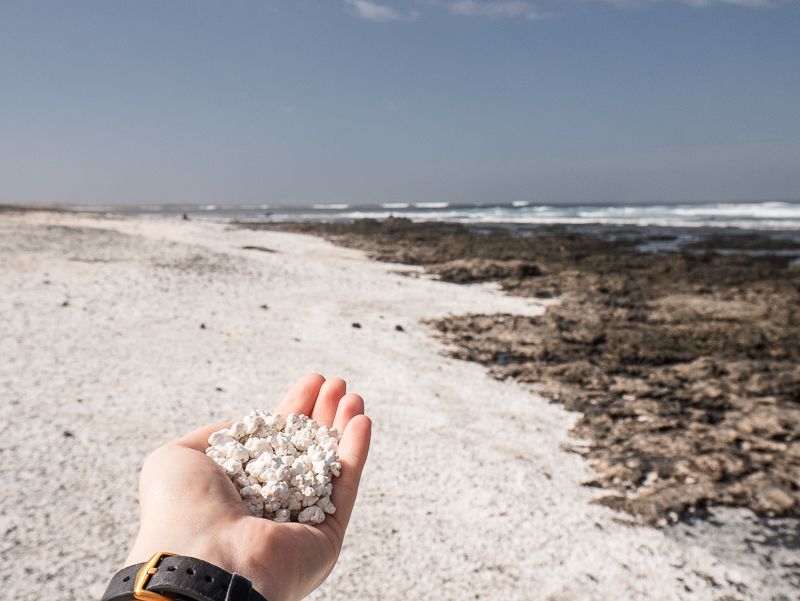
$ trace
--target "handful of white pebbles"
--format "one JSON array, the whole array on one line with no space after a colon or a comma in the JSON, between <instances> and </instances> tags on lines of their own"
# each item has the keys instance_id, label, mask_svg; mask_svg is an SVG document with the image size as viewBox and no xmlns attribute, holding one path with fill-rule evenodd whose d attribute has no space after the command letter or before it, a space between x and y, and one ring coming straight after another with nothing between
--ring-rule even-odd
<instances>
[{"instance_id":1,"label":"handful of white pebbles","mask_svg":"<svg viewBox=\"0 0 800 601\"><path fill-rule=\"evenodd\" d=\"M331 477L339 475L340 467L337 451L341 434L335 429L317 425L316 421L304 415L289 414L285 419L280 414L272 415L268 412L253 410L246 418L210 435L205 453L216 462L233 482L247 507L253 515L279 522L297 521L301 523L318 524L324 521L326 513L333 514L336 510L330 499L332 488Z\"/></svg>"}]
</instances>

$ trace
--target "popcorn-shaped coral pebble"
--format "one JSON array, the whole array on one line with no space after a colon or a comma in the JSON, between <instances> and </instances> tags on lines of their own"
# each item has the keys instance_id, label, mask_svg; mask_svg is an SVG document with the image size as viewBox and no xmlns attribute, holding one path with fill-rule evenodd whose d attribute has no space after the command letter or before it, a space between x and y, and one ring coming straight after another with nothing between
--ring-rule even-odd
<instances>
[{"instance_id":1,"label":"popcorn-shaped coral pebble","mask_svg":"<svg viewBox=\"0 0 800 601\"><path fill-rule=\"evenodd\" d=\"M286 523L291 521L291 513L289 509L279 509L276 513L273 521L281 523Z\"/></svg>"},{"instance_id":2,"label":"popcorn-shaped coral pebble","mask_svg":"<svg viewBox=\"0 0 800 601\"><path fill-rule=\"evenodd\" d=\"M291 442L298 450L306 450L309 446L313 445L317 442L315 433L308 429L303 429L295 431L291 438Z\"/></svg>"},{"instance_id":3,"label":"popcorn-shaped coral pebble","mask_svg":"<svg viewBox=\"0 0 800 601\"><path fill-rule=\"evenodd\" d=\"M298 521L301 523L306 523L317 524L325 520L325 515L322 509L316 506L309 506L301 512L298 517Z\"/></svg>"},{"instance_id":4,"label":"popcorn-shaped coral pebble","mask_svg":"<svg viewBox=\"0 0 800 601\"><path fill-rule=\"evenodd\" d=\"M289 491L289 487L287 483L283 481L271 481L264 484L261 488L261 494L264 500L264 506L266 511L277 512L284 504L288 505Z\"/></svg>"},{"instance_id":5,"label":"popcorn-shaped coral pebble","mask_svg":"<svg viewBox=\"0 0 800 601\"><path fill-rule=\"evenodd\" d=\"M266 438L252 436L245 442L244 446L248 452L250 459L256 459L264 453L272 453L274 450L272 446Z\"/></svg>"},{"instance_id":6,"label":"popcorn-shaped coral pebble","mask_svg":"<svg viewBox=\"0 0 800 601\"><path fill-rule=\"evenodd\" d=\"M276 454L281 455L290 455L297 456L297 450L292 443L290 438L285 433L278 432L275 436L271 436L267 439L274 449Z\"/></svg>"},{"instance_id":7,"label":"popcorn-shaped coral pebble","mask_svg":"<svg viewBox=\"0 0 800 601\"><path fill-rule=\"evenodd\" d=\"M231 459L222 457L215 457L214 460L223 470L228 476L232 478L236 476L242 469L242 462L235 459Z\"/></svg>"},{"instance_id":8,"label":"popcorn-shaped coral pebble","mask_svg":"<svg viewBox=\"0 0 800 601\"><path fill-rule=\"evenodd\" d=\"M261 486L258 484L253 484L240 490L240 495L245 505L255 517L262 517L265 504L262 495Z\"/></svg>"},{"instance_id":9,"label":"popcorn-shaped coral pebble","mask_svg":"<svg viewBox=\"0 0 800 601\"><path fill-rule=\"evenodd\" d=\"M287 432L297 430L303 427L304 421L308 419L306 416L295 414L289 414L285 420L284 430Z\"/></svg>"},{"instance_id":10,"label":"popcorn-shaped coral pebble","mask_svg":"<svg viewBox=\"0 0 800 601\"><path fill-rule=\"evenodd\" d=\"M282 431L285 425L285 420L281 414L277 414L272 416L267 412L265 419L266 425L278 431Z\"/></svg>"},{"instance_id":11,"label":"popcorn-shaped coral pebble","mask_svg":"<svg viewBox=\"0 0 800 601\"><path fill-rule=\"evenodd\" d=\"M234 484L238 491L242 489L253 484L257 484L259 482L255 479L241 472L240 472L232 478Z\"/></svg>"},{"instance_id":12,"label":"popcorn-shaped coral pebble","mask_svg":"<svg viewBox=\"0 0 800 601\"><path fill-rule=\"evenodd\" d=\"M234 438L239 439L246 435L247 427L242 421L236 422L229 427L229 435Z\"/></svg>"},{"instance_id":13,"label":"popcorn-shaped coral pebble","mask_svg":"<svg viewBox=\"0 0 800 601\"><path fill-rule=\"evenodd\" d=\"M249 458L249 454L245 446L236 441L232 441L226 443L220 447L217 447L222 454L227 458L231 459L235 459L241 462L245 461Z\"/></svg>"},{"instance_id":14,"label":"popcorn-shaped coral pebble","mask_svg":"<svg viewBox=\"0 0 800 601\"><path fill-rule=\"evenodd\" d=\"M233 442L234 438L228 433L231 432L227 429L223 429L213 433L209 438L209 443L212 447L217 446L221 446L228 442Z\"/></svg>"},{"instance_id":15,"label":"popcorn-shaped coral pebble","mask_svg":"<svg viewBox=\"0 0 800 601\"><path fill-rule=\"evenodd\" d=\"M257 432L260 428L266 424L264 417L259 411L253 410L247 417L242 420L245 426L247 435L251 435Z\"/></svg>"},{"instance_id":16,"label":"popcorn-shaped coral pebble","mask_svg":"<svg viewBox=\"0 0 800 601\"><path fill-rule=\"evenodd\" d=\"M336 508L330 500L329 496L325 496L317 501L316 506L320 507L325 513L332 514L335 512Z\"/></svg>"},{"instance_id":17,"label":"popcorn-shaped coral pebble","mask_svg":"<svg viewBox=\"0 0 800 601\"><path fill-rule=\"evenodd\" d=\"M259 456L254 460L249 461L245 469L248 474L263 482L282 479L277 477L277 472L279 468L285 468L282 462L275 454L267 452Z\"/></svg>"},{"instance_id":18,"label":"popcorn-shaped coral pebble","mask_svg":"<svg viewBox=\"0 0 800 601\"><path fill-rule=\"evenodd\" d=\"M316 421L303 415L290 414L285 417L254 409L246 418L210 435L206 454L218 464L235 485L245 505L252 515L269 519L281 523L293 521L309 524L319 524L336 509L330 499L333 486L331 478L339 475L338 444L341 436L335 429L319 425Z\"/></svg>"},{"instance_id":19,"label":"popcorn-shaped coral pebble","mask_svg":"<svg viewBox=\"0 0 800 601\"><path fill-rule=\"evenodd\" d=\"M305 498L303 494L295 489L293 489L294 491L289 497L286 507L289 511L298 512L303 507L302 500Z\"/></svg>"}]
</instances>

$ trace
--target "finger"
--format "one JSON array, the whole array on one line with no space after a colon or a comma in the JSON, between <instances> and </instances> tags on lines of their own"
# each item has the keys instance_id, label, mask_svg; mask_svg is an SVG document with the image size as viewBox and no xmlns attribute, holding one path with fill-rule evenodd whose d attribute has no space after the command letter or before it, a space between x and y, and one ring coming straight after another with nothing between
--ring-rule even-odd
<instances>
[{"instance_id":1,"label":"finger","mask_svg":"<svg viewBox=\"0 0 800 601\"><path fill-rule=\"evenodd\" d=\"M333 423L334 428L340 432L344 432L350 420L357 415L364 414L364 401L359 395L351 393L342 397L338 404L335 417Z\"/></svg>"},{"instance_id":2,"label":"finger","mask_svg":"<svg viewBox=\"0 0 800 601\"><path fill-rule=\"evenodd\" d=\"M219 430L230 427L235 422L227 422L218 424L201 427L178 439L175 444L204 452L208 446L208 439L211 434Z\"/></svg>"},{"instance_id":3,"label":"finger","mask_svg":"<svg viewBox=\"0 0 800 601\"><path fill-rule=\"evenodd\" d=\"M362 415L357 415L350 420L340 442L338 453L341 465L340 476L334 480L331 499L337 511L331 516L339 527L342 536L349 520L356 498L361 475L367 458L370 444L372 423L369 417Z\"/></svg>"},{"instance_id":4,"label":"finger","mask_svg":"<svg viewBox=\"0 0 800 601\"><path fill-rule=\"evenodd\" d=\"M346 393L346 382L338 378L333 378L324 382L320 389L318 397L311 416L319 423L331 427L334 421L340 400Z\"/></svg>"},{"instance_id":5,"label":"finger","mask_svg":"<svg viewBox=\"0 0 800 601\"><path fill-rule=\"evenodd\" d=\"M283 415L284 417L291 413L302 414L310 416L312 412L321 388L326 379L319 374L311 373L300 378L283 398L275 412Z\"/></svg>"}]
</instances>

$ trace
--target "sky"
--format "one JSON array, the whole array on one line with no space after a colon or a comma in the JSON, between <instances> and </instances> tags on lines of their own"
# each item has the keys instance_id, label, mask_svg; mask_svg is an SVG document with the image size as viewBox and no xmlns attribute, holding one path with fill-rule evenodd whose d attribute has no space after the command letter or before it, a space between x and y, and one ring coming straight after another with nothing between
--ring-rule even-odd
<instances>
[{"instance_id":1,"label":"sky","mask_svg":"<svg viewBox=\"0 0 800 601\"><path fill-rule=\"evenodd\" d=\"M800 0L101 0L4 0L0 5L0 203L141 204L188 203L293 205L297 204L418 202L497 203L525 200L540 204L631 203L800 200Z\"/></svg>"}]
</instances>

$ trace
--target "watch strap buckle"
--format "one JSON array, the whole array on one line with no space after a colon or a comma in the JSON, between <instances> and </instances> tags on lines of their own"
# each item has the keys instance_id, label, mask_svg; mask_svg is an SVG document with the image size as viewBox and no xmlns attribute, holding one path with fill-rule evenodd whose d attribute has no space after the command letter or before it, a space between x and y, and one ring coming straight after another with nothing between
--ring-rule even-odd
<instances>
[{"instance_id":1,"label":"watch strap buckle","mask_svg":"<svg viewBox=\"0 0 800 601\"><path fill-rule=\"evenodd\" d=\"M139 570L135 578L133 594L136 599L142 601L173 601L174 597L167 596L153 591L144 590L151 576L157 572L159 568L158 566L162 559L167 556L174 556L174 553L162 552L158 552L151 557Z\"/></svg>"}]
</instances>

